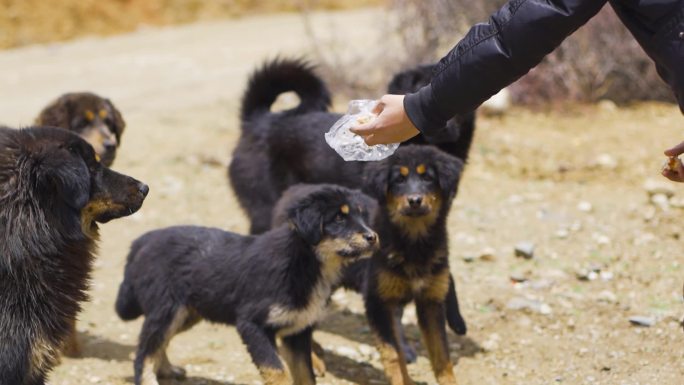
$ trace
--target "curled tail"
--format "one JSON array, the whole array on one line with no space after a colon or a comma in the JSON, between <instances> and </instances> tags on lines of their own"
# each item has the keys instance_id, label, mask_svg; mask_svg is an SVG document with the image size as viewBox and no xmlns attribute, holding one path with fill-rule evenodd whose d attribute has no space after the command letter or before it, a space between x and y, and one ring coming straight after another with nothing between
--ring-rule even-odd
<instances>
[{"instance_id":1,"label":"curled tail","mask_svg":"<svg viewBox=\"0 0 684 385\"><path fill-rule=\"evenodd\" d=\"M242 97L241 114L242 122L270 112L270 107L281 93L292 91L296 93L300 100L299 106L292 110L295 114L316 111L327 111L331 103L330 93L323 81L314 73L313 66L303 60L293 59L276 59L265 63L251 75L245 92Z\"/></svg>"},{"instance_id":2,"label":"curled tail","mask_svg":"<svg viewBox=\"0 0 684 385\"><path fill-rule=\"evenodd\" d=\"M138 301L130 278L129 277L129 269L132 262L139 249L138 242L134 242L127 258L127 262L124 275L124 279L120 285L115 305L115 309L118 315L121 319L126 321L135 319L144 313Z\"/></svg>"}]
</instances>

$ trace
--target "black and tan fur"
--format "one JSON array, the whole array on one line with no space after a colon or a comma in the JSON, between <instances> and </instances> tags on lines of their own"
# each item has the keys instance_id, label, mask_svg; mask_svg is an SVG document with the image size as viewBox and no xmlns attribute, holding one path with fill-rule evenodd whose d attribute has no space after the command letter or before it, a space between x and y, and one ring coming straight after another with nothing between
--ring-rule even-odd
<instances>
[{"instance_id":1,"label":"black and tan fur","mask_svg":"<svg viewBox=\"0 0 684 385\"><path fill-rule=\"evenodd\" d=\"M92 147L78 136L66 130L56 128L35 127L18 130L0 127L0 383L15 385L39 385L45 383L47 375L56 362L58 352L79 312L81 303L87 299L86 291L98 232L97 222L101 223L131 214L140 208L148 190L147 186L127 176L119 174L104 167L97 161Z\"/></svg>"},{"instance_id":2,"label":"black and tan fur","mask_svg":"<svg viewBox=\"0 0 684 385\"><path fill-rule=\"evenodd\" d=\"M241 205L250 220L250 234L262 233L270 228L273 207L287 187L299 183L331 183L353 188L361 187L361 178L366 162L346 162L324 141L324 134L342 115L329 112L331 101L330 93L324 83L307 63L296 60L273 60L252 74L242 99L241 114L241 136L229 167L229 180ZM434 144L465 162L470 146L474 129L475 116L471 114L462 118L455 118L449 121L442 134L434 138L415 137L410 141L420 144ZM430 82L432 66L423 66L398 73L390 82L389 92L402 94L414 91ZM295 91L301 100L296 108L280 112L270 112L271 106L280 93Z\"/></svg>"},{"instance_id":3,"label":"black and tan fur","mask_svg":"<svg viewBox=\"0 0 684 385\"><path fill-rule=\"evenodd\" d=\"M101 162L107 167L111 166L116 156L117 149L121 142L121 138L125 127L125 123L120 112L110 100L89 92L64 94L44 108L36 119L35 124L43 126L49 126L58 127L75 132L88 142L94 149Z\"/></svg>"},{"instance_id":4,"label":"black and tan fur","mask_svg":"<svg viewBox=\"0 0 684 385\"><path fill-rule=\"evenodd\" d=\"M259 236L244 236L217 229L191 226L166 228L147 233L133 243L116 303L116 311L123 320L130 320L145 315L134 367L136 385L157 384L157 377L182 376L185 371L169 364L165 350L174 335L189 328L201 319L235 326L266 384L315 384L311 360L312 327L320 318L345 265L359 258L368 257L377 247L377 235L368 226L369 214L376 202L360 192L337 186L325 185L309 191L288 205L286 223ZM282 348L279 355L275 338L282 339Z\"/></svg>"},{"instance_id":5,"label":"black and tan fur","mask_svg":"<svg viewBox=\"0 0 684 385\"><path fill-rule=\"evenodd\" d=\"M452 201L455 196L463 164L460 160L430 146L401 146L393 156L383 161L370 164L365 171L364 191L378 200L379 207L373 223L381 239L381 249L373 255L365 272L364 299L368 321L377 340L377 345L386 374L392 385L413 384L406 369L406 362L400 342L399 325L395 315L397 310L413 300L415 304L421 332L437 382L441 385L451 385L456 383L448 350L445 320L445 302L453 286L450 276L448 259L447 218ZM459 312L457 303L452 311ZM463 320L458 313L457 319Z\"/></svg>"}]
</instances>

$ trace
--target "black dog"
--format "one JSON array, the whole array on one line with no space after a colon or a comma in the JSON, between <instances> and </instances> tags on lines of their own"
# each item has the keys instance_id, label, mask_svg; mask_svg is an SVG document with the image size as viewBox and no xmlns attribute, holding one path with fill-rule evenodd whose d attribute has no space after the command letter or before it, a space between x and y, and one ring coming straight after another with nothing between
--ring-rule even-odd
<instances>
[{"instance_id":1,"label":"black dog","mask_svg":"<svg viewBox=\"0 0 684 385\"><path fill-rule=\"evenodd\" d=\"M266 64L252 75L242 99L241 116L242 133L229 168L229 179L239 201L250 220L250 233L257 234L266 231L270 225L273 206L287 187L297 183L332 183L352 188L361 187L361 178L366 162L346 162L328 146L324 139L324 134L342 115L328 112L331 100L327 87L306 63L295 60L276 60ZM465 161L470 147L474 129L474 114L459 119L451 119L440 137L427 140L421 137L414 138L413 142L436 144L449 153ZM405 94L417 90L420 86L428 84L431 78L431 66L423 66L396 74L390 83L389 92ZM301 100L298 107L282 112L272 113L269 109L280 93L295 91Z\"/></svg>"},{"instance_id":2,"label":"black dog","mask_svg":"<svg viewBox=\"0 0 684 385\"><path fill-rule=\"evenodd\" d=\"M18 130L0 127L0 384L31 385L44 384L47 374L55 364L58 352L80 308L80 303L85 300L94 249L98 234L97 224L128 215L139 209L148 191L148 187L132 178L119 174L104 167L97 161L92 147L77 135L58 128L35 127Z\"/></svg>"},{"instance_id":3,"label":"black dog","mask_svg":"<svg viewBox=\"0 0 684 385\"><path fill-rule=\"evenodd\" d=\"M337 284L343 266L359 258L368 257L377 247L377 236L366 224L375 202L360 192L337 186L326 185L310 191L287 207L287 224L258 236L243 236L217 229L198 227L173 227L147 233L133 243L116 303L116 311L123 320L130 320L145 314L135 365L135 384L157 384L157 377L172 376L183 377L183 369L171 366L165 352L168 343L175 334L188 329L202 318L214 322L235 325L253 360L267 384L315 384L311 360L311 344L312 328L323 312L333 286ZM282 355L289 367L292 379L281 363L275 343L276 337L282 338Z\"/></svg>"},{"instance_id":4,"label":"black dog","mask_svg":"<svg viewBox=\"0 0 684 385\"><path fill-rule=\"evenodd\" d=\"M36 125L58 127L73 131L90 143L103 164L108 167L112 165L125 127L125 123L120 113L114 106L110 100L91 93L85 92L81 93L68 93L63 95L43 109L36 121Z\"/></svg>"},{"instance_id":5,"label":"black dog","mask_svg":"<svg viewBox=\"0 0 684 385\"><path fill-rule=\"evenodd\" d=\"M365 274L364 299L368 321L375 335L382 362L391 384L412 384L407 372L404 353L397 335L396 311L411 301L415 302L419 325L435 376L440 385L456 384L449 356L445 325L445 318L455 321L451 328L465 332L465 326L456 301L450 310L445 304L449 295L456 297L448 262L447 217L459 182L463 164L460 160L430 146L406 146L399 148L393 156L380 162L370 163L365 170L364 191L378 200L379 206L373 224L381 238L381 248L373 256L364 270L350 272L357 275L344 280L353 282L361 274Z\"/></svg>"}]
</instances>

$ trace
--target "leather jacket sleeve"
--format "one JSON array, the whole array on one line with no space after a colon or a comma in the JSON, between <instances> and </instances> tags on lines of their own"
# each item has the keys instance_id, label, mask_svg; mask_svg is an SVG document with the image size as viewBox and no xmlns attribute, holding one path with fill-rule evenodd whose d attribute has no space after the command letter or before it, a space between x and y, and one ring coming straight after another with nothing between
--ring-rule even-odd
<instances>
[{"instance_id":1,"label":"leather jacket sleeve","mask_svg":"<svg viewBox=\"0 0 684 385\"><path fill-rule=\"evenodd\" d=\"M489 18L489 22L475 25L466 35L437 65L431 84L404 98L404 106L409 118L424 135L430 136L443 127L449 118L473 111L484 101L525 74L558 46L562 41L590 19L604 6L607 0L511 0Z\"/></svg>"}]
</instances>

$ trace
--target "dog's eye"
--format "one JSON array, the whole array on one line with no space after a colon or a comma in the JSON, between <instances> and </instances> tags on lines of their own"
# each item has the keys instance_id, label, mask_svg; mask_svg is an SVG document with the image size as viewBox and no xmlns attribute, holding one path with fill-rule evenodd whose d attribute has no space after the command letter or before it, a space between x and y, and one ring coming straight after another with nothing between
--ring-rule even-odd
<instances>
[{"instance_id":1,"label":"dog's eye","mask_svg":"<svg viewBox=\"0 0 684 385\"><path fill-rule=\"evenodd\" d=\"M334 219L335 222L337 223L341 223L345 221L345 216L341 214L337 214Z\"/></svg>"}]
</instances>

